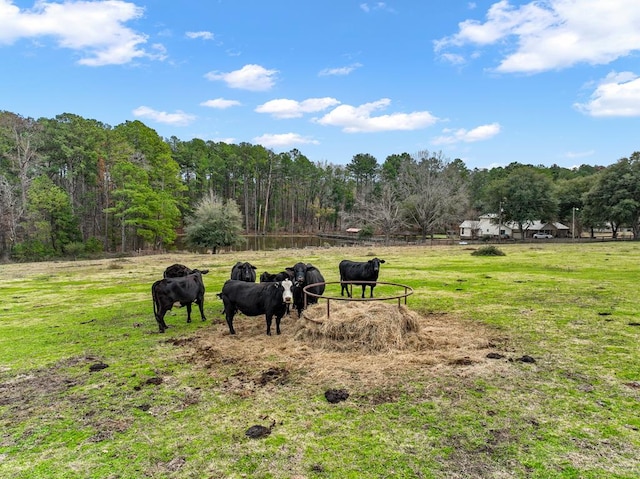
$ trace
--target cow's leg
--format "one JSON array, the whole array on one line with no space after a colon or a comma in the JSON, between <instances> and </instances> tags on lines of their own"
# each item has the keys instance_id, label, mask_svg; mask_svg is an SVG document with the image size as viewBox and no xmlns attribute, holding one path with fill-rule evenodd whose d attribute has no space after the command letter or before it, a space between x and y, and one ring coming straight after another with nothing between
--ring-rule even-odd
<instances>
[{"instance_id":1,"label":"cow's leg","mask_svg":"<svg viewBox=\"0 0 640 479\"><path fill-rule=\"evenodd\" d=\"M192 304L190 303L186 303L185 305L187 309L187 323L189 323L191 322L191 318Z\"/></svg>"},{"instance_id":2,"label":"cow's leg","mask_svg":"<svg viewBox=\"0 0 640 479\"><path fill-rule=\"evenodd\" d=\"M266 333L267 335L271 335L271 329L272 319L273 313L267 312L265 318L266 316Z\"/></svg>"},{"instance_id":3,"label":"cow's leg","mask_svg":"<svg viewBox=\"0 0 640 479\"><path fill-rule=\"evenodd\" d=\"M365 298L365 296L366 284L363 284L362 287L362 296L360 297Z\"/></svg>"},{"instance_id":4,"label":"cow's leg","mask_svg":"<svg viewBox=\"0 0 640 479\"><path fill-rule=\"evenodd\" d=\"M206 317L205 317L203 305L204 301L204 298L199 298L197 301L197 305L198 305L202 321L206 321Z\"/></svg>"},{"instance_id":5,"label":"cow's leg","mask_svg":"<svg viewBox=\"0 0 640 479\"><path fill-rule=\"evenodd\" d=\"M276 314L276 331L277 335L280 335L281 333L280 327L281 319L283 316L283 314Z\"/></svg>"},{"instance_id":6,"label":"cow's leg","mask_svg":"<svg viewBox=\"0 0 640 479\"><path fill-rule=\"evenodd\" d=\"M161 307L159 311L156 315L156 320L159 326L159 332L162 333L168 328L164 320L164 316L165 316L167 310Z\"/></svg>"},{"instance_id":7,"label":"cow's leg","mask_svg":"<svg viewBox=\"0 0 640 479\"><path fill-rule=\"evenodd\" d=\"M231 336L236 334L235 330L233 326L233 320L236 310L234 306L227 300L223 299L225 316L229 329Z\"/></svg>"},{"instance_id":8,"label":"cow's leg","mask_svg":"<svg viewBox=\"0 0 640 479\"><path fill-rule=\"evenodd\" d=\"M227 312L226 315L226 321L228 325L231 336L236 334L233 324L234 312Z\"/></svg>"}]
</instances>

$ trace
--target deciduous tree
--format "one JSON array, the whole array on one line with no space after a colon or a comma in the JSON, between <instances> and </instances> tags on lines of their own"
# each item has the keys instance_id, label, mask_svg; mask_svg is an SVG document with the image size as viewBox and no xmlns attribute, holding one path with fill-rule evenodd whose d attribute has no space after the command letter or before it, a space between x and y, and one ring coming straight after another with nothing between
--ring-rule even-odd
<instances>
[{"instance_id":1,"label":"deciduous tree","mask_svg":"<svg viewBox=\"0 0 640 479\"><path fill-rule=\"evenodd\" d=\"M242 230L242 215L238 206L234 200L229 200L225 202L214 194L210 193L197 204L193 216L187 219L185 231L186 242L193 247L211 249L212 255L216 253L218 248L237 245L243 241L241 234Z\"/></svg>"},{"instance_id":2,"label":"deciduous tree","mask_svg":"<svg viewBox=\"0 0 640 479\"><path fill-rule=\"evenodd\" d=\"M502 204L502 220L506 222L515 222L524 234L529 225L538 220L543 221L552 221L556 219L557 213L557 204L554 194L553 184L549 176L530 166L517 166L507 176L492 183L488 189L490 195L493 199L493 205Z\"/></svg>"},{"instance_id":3,"label":"deciduous tree","mask_svg":"<svg viewBox=\"0 0 640 479\"><path fill-rule=\"evenodd\" d=\"M33 180L28 192L28 224L26 228L34 238L45 244L49 244L55 253L62 253L65 245L73 242L77 242L81 240L77 219L73 213L70 197L62 188L54 184L51 179L45 176L39 176Z\"/></svg>"},{"instance_id":4,"label":"deciduous tree","mask_svg":"<svg viewBox=\"0 0 640 479\"><path fill-rule=\"evenodd\" d=\"M623 158L605 169L599 176L594 186L585 196L585 210L588 215L610 224L613 238L617 237L619 227L625 225L631 227L634 239L640 238L640 152L634 152L630 158Z\"/></svg>"},{"instance_id":5,"label":"deciduous tree","mask_svg":"<svg viewBox=\"0 0 640 479\"><path fill-rule=\"evenodd\" d=\"M406 161L402 163L398 180L398 197L402 199L405 214L409 223L420 230L424 241L428 234L447 230L450 225L460 222L468 204L468 196L465 182L456 167L451 167L447 159L440 153L432 155L427 151L422 151L413 156L410 161Z\"/></svg>"}]
</instances>

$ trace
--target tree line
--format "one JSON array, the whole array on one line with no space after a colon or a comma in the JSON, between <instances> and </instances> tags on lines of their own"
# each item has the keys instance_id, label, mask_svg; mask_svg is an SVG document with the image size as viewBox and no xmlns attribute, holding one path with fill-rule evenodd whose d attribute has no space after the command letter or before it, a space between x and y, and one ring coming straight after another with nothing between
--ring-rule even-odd
<instances>
[{"instance_id":1,"label":"tree line","mask_svg":"<svg viewBox=\"0 0 640 479\"><path fill-rule=\"evenodd\" d=\"M35 119L0 110L0 257L19 260L38 259L102 252L127 252L141 249L164 250L174 247L184 228L197 222L197 206L208 197L238 206L242 234L293 234L342 231L348 227L358 227L366 234L382 234L389 238L409 230L424 239L430 235L457 231L459 223L483 213L501 211L501 220L522 223L535 220L566 221L576 216L580 228L597 228L607 224L615 237L621 227L631 228L635 239L640 233L640 152L606 167L584 165L570 169L557 166L525 165L515 161L508 166L488 169L468 169L461 159L450 160L441 152L423 151L390 155L381 162L369 153L356 154L347 165L311 161L298 149L280 153L249 143L232 144L196 139L161 138L155 131L139 121L127 121L114 127L67 112L52 118Z\"/></svg>"}]
</instances>

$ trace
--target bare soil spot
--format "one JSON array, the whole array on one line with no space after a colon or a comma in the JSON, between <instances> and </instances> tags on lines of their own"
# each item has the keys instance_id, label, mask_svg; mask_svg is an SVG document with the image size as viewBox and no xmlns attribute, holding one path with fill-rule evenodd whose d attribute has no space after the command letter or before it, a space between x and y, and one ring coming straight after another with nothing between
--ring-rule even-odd
<instances>
[{"instance_id":1,"label":"bare soil spot","mask_svg":"<svg viewBox=\"0 0 640 479\"><path fill-rule=\"evenodd\" d=\"M87 440L91 442L98 442L110 439L117 433L125 432L130 426L132 419L123 417L113 418L96 408L92 408L89 400L83 394L71 392L72 388L82 385L87 378L82 376L71 376L68 367L89 364L87 374L98 373L104 367L94 368L96 364L105 365L92 357L75 357L61 361L49 368L43 368L5 379L0 376L0 406L4 407L5 415L0 418L0 429L9 425L19 423L37 417L42 425L50 421L54 422L60 419L61 411L85 411L78 420L87 427L93 429L97 432ZM24 435L32 434L28 427Z\"/></svg>"}]
</instances>

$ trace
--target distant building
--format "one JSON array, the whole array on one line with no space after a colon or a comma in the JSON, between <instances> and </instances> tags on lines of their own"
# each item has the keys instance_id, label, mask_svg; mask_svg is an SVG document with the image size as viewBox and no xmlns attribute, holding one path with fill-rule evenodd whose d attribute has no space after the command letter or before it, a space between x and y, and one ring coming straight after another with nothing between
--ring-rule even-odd
<instances>
[{"instance_id":1,"label":"distant building","mask_svg":"<svg viewBox=\"0 0 640 479\"><path fill-rule=\"evenodd\" d=\"M513 222L500 223L497 214L493 213L489 213L480 216L478 220L465 220L460 226L460 239L467 239L498 238L514 238L518 239L527 238L532 238L535 233L545 233L553 235L556 238L565 238L569 236L570 227L557 222L552 222L544 223L540 221L529 222L524 224L524 232L520 231L518 224Z\"/></svg>"},{"instance_id":2,"label":"distant building","mask_svg":"<svg viewBox=\"0 0 640 479\"><path fill-rule=\"evenodd\" d=\"M499 238L497 237L508 238L512 238L513 234L512 225L508 224L499 224L498 215L493 213L480 215L479 220L465 220L460 226L460 239L466 239Z\"/></svg>"}]
</instances>

